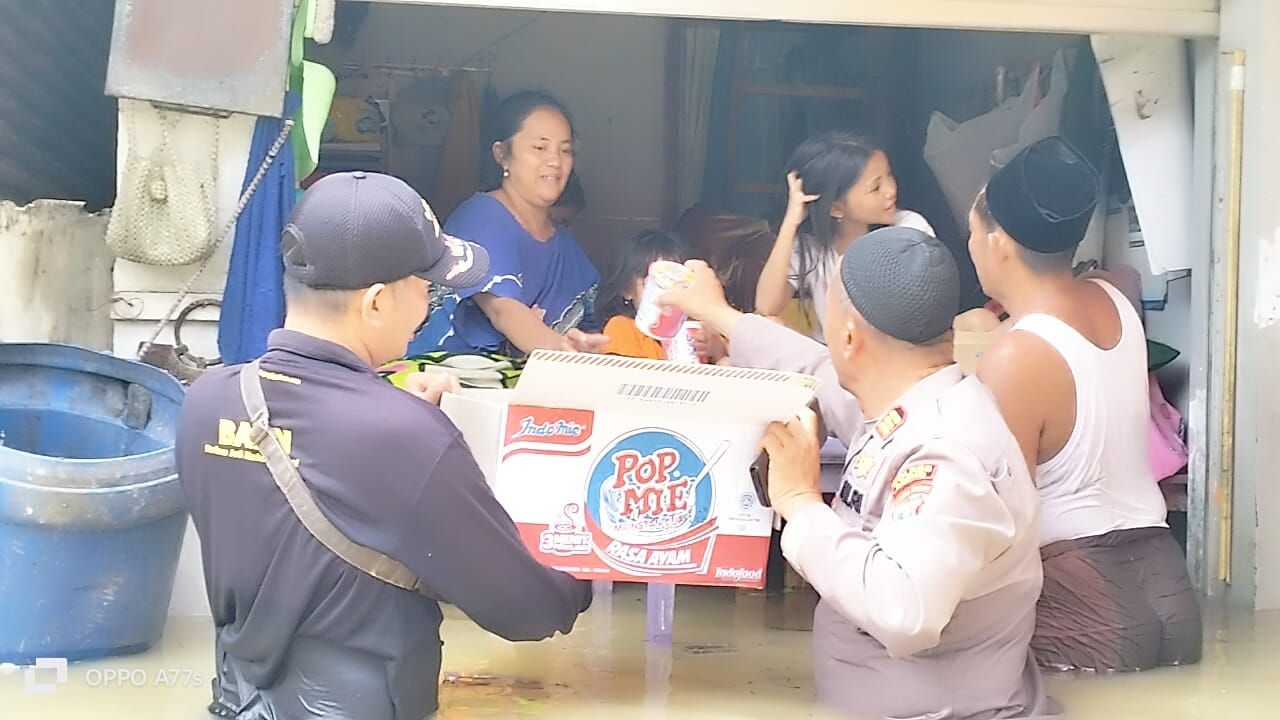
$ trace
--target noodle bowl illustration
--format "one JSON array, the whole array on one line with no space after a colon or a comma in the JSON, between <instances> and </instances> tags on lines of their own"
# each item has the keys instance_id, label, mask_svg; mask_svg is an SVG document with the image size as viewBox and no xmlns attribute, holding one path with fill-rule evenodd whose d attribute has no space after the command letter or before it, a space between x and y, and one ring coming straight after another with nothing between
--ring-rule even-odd
<instances>
[{"instance_id":1,"label":"noodle bowl illustration","mask_svg":"<svg viewBox=\"0 0 1280 720\"><path fill-rule=\"evenodd\" d=\"M724 443L709 460L704 458L691 443L679 435L663 430L650 429L637 432L619 439L598 458L588 487L587 504L588 516L605 536L638 545L656 543L675 538L707 521L713 508L714 490L710 469L728 447Z\"/></svg>"}]
</instances>

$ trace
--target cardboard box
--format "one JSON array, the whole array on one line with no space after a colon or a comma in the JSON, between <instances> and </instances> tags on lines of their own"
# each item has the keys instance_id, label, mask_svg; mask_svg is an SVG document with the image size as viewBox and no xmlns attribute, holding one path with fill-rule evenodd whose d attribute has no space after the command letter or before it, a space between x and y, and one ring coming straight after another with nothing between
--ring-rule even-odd
<instances>
[{"instance_id":1,"label":"cardboard box","mask_svg":"<svg viewBox=\"0 0 1280 720\"><path fill-rule=\"evenodd\" d=\"M1003 327L990 331L954 331L954 359L968 375L976 373L977 364L979 359L984 351L1007 332L1007 328Z\"/></svg>"},{"instance_id":2,"label":"cardboard box","mask_svg":"<svg viewBox=\"0 0 1280 720\"><path fill-rule=\"evenodd\" d=\"M805 375L704 365L690 365L608 356L537 351L531 356L515 391L474 391L446 397L441 406L462 431L496 496L514 520L528 549L543 563L585 579L754 587L762 587L773 513L759 504L748 472L764 430L771 421L793 418L813 397L819 380Z\"/></svg>"}]
</instances>

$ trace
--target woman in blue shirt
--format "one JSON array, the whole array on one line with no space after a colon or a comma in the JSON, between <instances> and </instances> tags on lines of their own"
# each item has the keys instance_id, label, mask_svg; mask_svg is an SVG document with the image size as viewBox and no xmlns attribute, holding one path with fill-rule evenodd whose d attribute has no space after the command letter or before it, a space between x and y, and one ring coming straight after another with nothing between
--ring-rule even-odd
<instances>
[{"instance_id":1,"label":"woman in blue shirt","mask_svg":"<svg viewBox=\"0 0 1280 720\"><path fill-rule=\"evenodd\" d=\"M608 339L592 332L598 328L593 305L599 274L571 233L551 220L551 209L564 190L573 169L575 139L567 110L556 99L540 92L520 92L503 101L496 114L497 139L493 145L493 155L503 177L497 189L472 196L450 215L444 230L485 247L490 257L489 277L483 283L446 298L412 346L411 352L442 350L455 353L492 352L518 357L537 349L598 352Z\"/></svg>"}]
</instances>

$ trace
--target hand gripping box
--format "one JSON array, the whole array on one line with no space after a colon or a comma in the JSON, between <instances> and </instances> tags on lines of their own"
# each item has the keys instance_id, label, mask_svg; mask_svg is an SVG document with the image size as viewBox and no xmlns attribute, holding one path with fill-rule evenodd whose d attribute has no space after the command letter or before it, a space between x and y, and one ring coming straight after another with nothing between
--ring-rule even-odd
<instances>
[{"instance_id":1,"label":"hand gripping box","mask_svg":"<svg viewBox=\"0 0 1280 720\"><path fill-rule=\"evenodd\" d=\"M790 419L814 398L818 379L790 373L592 355L537 351L532 355L515 390L477 390L446 397L441 406L461 430L495 494L515 522L527 547L541 562L584 579L762 587L773 513L759 504L748 471L769 422Z\"/></svg>"}]
</instances>

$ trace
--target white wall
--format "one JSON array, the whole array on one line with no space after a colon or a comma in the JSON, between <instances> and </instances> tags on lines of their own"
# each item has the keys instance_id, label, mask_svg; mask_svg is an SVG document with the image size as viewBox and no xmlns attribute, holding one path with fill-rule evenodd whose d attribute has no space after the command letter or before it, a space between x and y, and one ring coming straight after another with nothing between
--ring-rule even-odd
<instances>
[{"instance_id":1,"label":"white wall","mask_svg":"<svg viewBox=\"0 0 1280 720\"><path fill-rule=\"evenodd\" d=\"M120 299L113 305L114 331L114 353L126 357L135 357L139 344L149 338L161 317L170 309L182 288L195 272L196 266L154 267L121 260L116 263L114 274L115 292ZM255 121L254 117L237 115L221 121L217 133L217 153L218 163L216 232L220 233L232 215L239 197ZM214 134L201 119L179 122L170 140L171 147L183 157L205 159L213 157ZM203 311L195 314L183 330L183 340L195 354L205 357L216 357L216 311ZM206 271L193 286L194 294L191 298L220 297L224 287L233 238L231 232L215 253ZM155 112L147 111L140 115L132 136L140 154L150 153L161 141L160 123ZM122 113L117 156L122 170L130 151L129 133ZM172 331L167 329L157 342L172 343ZM121 109L134 103L121 101Z\"/></svg>"},{"instance_id":2,"label":"white wall","mask_svg":"<svg viewBox=\"0 0 1280 720\"><path fill-rule=\"evenodd\" d=\"M1280 467L1280 406L1275 389L1280 383L1280 290L1275 279L1280 273L1280 178L1275 167L1280 158L1280 136L1274 131L1280 114L1280 47L1275 43L1274 30L1280 26L1280 4L1270 0L1222 0L1221 51L1246 51L1243 175L1241 206L1239 332L1236 425L1236 488L1234 509L1235 539L1233 550L1234 582L1247 596L1252 592L1257 609L1280 609L1280 483L1276 483L1276 469ZM1227 106L1228 74L1222 70L1220 106ZM1218 165L1225 168L1228 155L1224 144L1219 144ZM1225 137L1228 129L1224 124L1218 134Z\"/></svg>"},{"instance_id":3,"label":"white wall","mask_svg":"<svg viewBox=\"0 0 1280 720\"><path fill-rule=\"evenodd\" d=\"M112 290L112 256L105 243L107 213L87 214L82 203L56 200L39 200L20 208L5 200L0 205L0 342L47 342L68 343L99 350L110 350L112 330L109 309Z\"/></svg>"},{"instance_id":4,"label":"white wall","mask_svg":"<svg viewBox=\"0 0 1280 720\"><path fill-rule=\"evenodd\" d=\"M195 266L169 268L146 266L126 261L116 261L114 273L115 292L119 299L113 304L114 332L114 354L134 359L140 343L149 339L159 319L168 311L195 270ZM234 116L220 122L218 137L218 219L215 228L220 232L231 216L238 201L246 165L255 119L248 116ZM189 525L181 552L170 609L170 615L209 615L201 562L199 541L194 527ZM216 310L195 312L183 330L183 341L195 354L210 358L217 355ZM202 121L186 121L179 124L171 139L172 147L184 156L193 158L210 157L213 146L213 134ZM230 234L215 254L206 271L194 285L195 294L185 302L201 297L221 297L233 238ZM153 113L144 113L135 129L134 138L141 152L148 153L160 140L160 123ZM117 157L122 168L129 150L128 133L122 118ZM168 329L156 342L173 343L172 329Z\"/></svg>"},{"instance_id":5,"label":"white wall","mask_svg":"<svg viewBox=\"0 0 1280 720\"><path fill-rule=\"evenodd\" d=\"M388 63L444 66L489 64L496 89L503 96L520 89L543 89L562 99L573 115L583 146L577 165L589 206L574 227L575 234L599 265L602 250L637 230L661 222L663 190L663 83L666 21L652 18L537 13L482 9L465 9L375 3L344 61L371 64ZM321 49L321 56L332 65L336 47ZM517 30L513 35L487 49L492 43Z\"/></svg>"}]
</instances>

